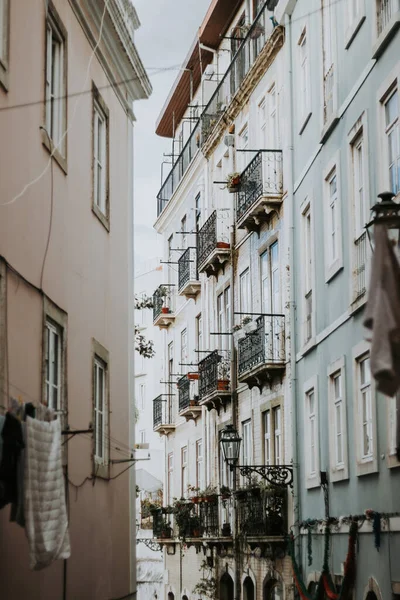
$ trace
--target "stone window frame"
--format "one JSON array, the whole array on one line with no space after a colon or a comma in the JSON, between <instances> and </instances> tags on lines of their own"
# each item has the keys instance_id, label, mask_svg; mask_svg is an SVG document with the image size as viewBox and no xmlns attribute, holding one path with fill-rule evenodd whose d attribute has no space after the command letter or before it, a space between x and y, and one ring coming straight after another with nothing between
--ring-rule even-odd
<instances>
[{"instance_id":1,"label":"stone window frame","mask_svg":"<svg viewBox=\"0 0 400 600\"><path fill-rule=\"evenodd\" d=\"M327 371L328 399L328 411L330 423L335 423L334 399L332 393L332 378L340 372L341 379L342 395L341 399L342 413L342 427L343 449L343 465L337 466L335 458L335 438L336 426L329 427L329 438L330 470L331 481L336 482L345 480L349 478L348 457L348 441L347 418L346 376L345 367L345 358L343 355L329 365Z\"/></svg>"},{"instance_id":2,"label":"stone window frame","mask_svg":"<svg viewBox=\"0 0 400 600\"><path fill-rule=\"evenodd\" d=\"M110 360L109 351L94 338L92 338L91 357L92 404L93 424L93 441L92 452L93 476L108 480L110 477ZM95 383L94 378L95 368L95 363L96 359L101 361L105 366L105 410L103 431L105 436L105 455L102 460L98 460L95 455Z\"/></svg>"},{"instance_id":3,"label":"stone window frame","mask_svg":"<svg viewBox=\"0 0 400 600\"><path fill-rule=\"evenodd\" d=\"M94 82L92 82L92 180L91 184L92 188L92 210L108 232L110 231L110 117L109 110ZM106 162L105 185L105 214L100 208L95 201L95 175L94 177L95 161L94 147L95 143L95 122L96 110L101 113L105 120L106 126L106 149L105 158Z\"/></svg>"},{"instance_id":4,"label":"stone window frame","mask_svg":"<svg viewBox=\"0 0 400 600\"><path fill-rule=\"evenodd\" d=\"M42 385L42 402L44 402L46 385L46 361L45 352L46 344L47 322L54 324L60 330L61 336L61 392L60 405L62 428L65 428L68 421L68 388L67 384L68 380L67 359L68 337L68 316L66 312L54 303L51 299L44 295L43 300L43 317L42 340L42 375L41 379Z\"/></svg>"}]
</instances>

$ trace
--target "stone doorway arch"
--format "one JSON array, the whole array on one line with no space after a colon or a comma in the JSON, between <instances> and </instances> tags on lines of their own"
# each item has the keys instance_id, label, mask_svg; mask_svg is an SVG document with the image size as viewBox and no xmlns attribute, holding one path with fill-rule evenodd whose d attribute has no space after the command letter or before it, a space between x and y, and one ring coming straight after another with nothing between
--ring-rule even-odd
<instances>
[{"instance_id":1,"label":"stone doorway arch","mask_svg":"<svg viewBox=\"0 0 400 600\"><path fill-rule=\"evenodd\" d=\"M220 600L234 600L234 583L232 578L228 573L224 573L220 580Z\"/></svg>"}]
</instances>

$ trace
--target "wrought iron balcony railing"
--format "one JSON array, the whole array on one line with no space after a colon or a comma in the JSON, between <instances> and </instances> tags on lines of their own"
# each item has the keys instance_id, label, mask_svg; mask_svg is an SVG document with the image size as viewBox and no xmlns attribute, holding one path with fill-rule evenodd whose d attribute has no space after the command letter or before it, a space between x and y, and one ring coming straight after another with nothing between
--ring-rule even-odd
<instances>
[{"instance_id":1,"label":"wrought iron balcony railing","mask_svg":"<svg viewBox=\"0 0 400 600\"><path fill-rule=\"evenodd\" d=\"M174 425L174 420L173 407L172 400L170 396L160 395L153 400L153 429L157 428L161 426L170 426Z\"/></svg>"},{"instance_id":2,"label":"wrought iron balcony railing","mask_svg":"<svg viewBox=\"0 0 400 600\"><path fill-rule=\"evenodd\" d=\"M200 401L210 394L217 391L230 391L230 351L221 351L215 350L205 357L198 365L199 373L199 397Z\"/></svg>"},{"instance_id":3,"label":"wrought iron balcony railing","mask_svg":"<svg viewBox=\"0 0 400 600\"><path fill-rule=\"evenodd\" d=\"M221 217L217 217L217 211L214 211L200 229L197 236L197 259L198 271L207 270L207 266L210 258L216 255L216 263L222 264L220 254L226 255L230 247L229 242L229 223Z\"/></svg>"},{"instance_id":4,"label":"wrought iron balcony railing","mask_svg":"<svg viewBox=\"0 0 400 600\"><path fill-rule=\"evenodd\" d=\"M220 536L219 521L219 510L218 499L216 498L217 501L213 502L203 502L198 505L199 509L199 518L202 531L204 537L213 538Z\"/></svg>"},{"instance_id":5,"label":"wrought iron balcony railing","mask_svg":"<svg viewBox=\"0 0 400 600\"><path fill-rule=\"evenodd\" d=\"M285 340L284 315L259 316L256 321L256 329L238 342L238 372L239 376L259 365L266 364L285 364Z\"/></svg>"},{"instance_id":6,"label":"wrought iron balcony railing","mask_svg":"<svg viewBox=\"0 0 400 600\"><path fill-rule=\"evenodd\" d=\"M261 197L274 196L281 196L283 191L282 164L282 150L265 150L258 152L242 173L240 179L240 184L237 195L237 220L240 221L243 216L254 206Z\"/></svg>"},{"instance_id":7,"label":"wrought iron balcony railing","mask_svg":"<svg viewBox=\"0 0 400 600\"><path fill-rule=\"evenodd\" d=\"M257 488L237 493L236 498L237 502L238 524L238 534L251 537L256 536L284 536L287 532L287 492L286 488L270 487L265 489Z\"/></svg>"},{"instance_id":8,"label":"wrought iron balcony railing","mask_svg":"<svg viewBox=\"0 0 400 600\"><path fill-rule=\"evenodd\" d=\"M167 314L171 314L173 311L173 286L160 285L155 291L153 295L153 322L163 313Z\"/></svg>"},{"instance_id":9,"label":"wrought iron balcony railing","mask_svg":"<svg viewBox=\"0 0 400 600\"><path fill-rule=\"evenodd\" d=\"M267 0L259 12L254 22L247 32L232 60L229 67L198 121L195 125L186 143L157 195L157 217L162 212L173 195L185 173L198 151L199 147L207 140L217 122L220 118L238 90L241 84L269 39L273 30L273 26L268 13Z\"/></svg>"},{"instance_id":10,"label":"wrought iron balcony railing","mask_svg":"<svg viewBox=\"0 0 400 600\"><path fill-rule=\"evenodd\" d=\"M367 235L365 231L354 241L355 251L355 264L354 273L355 295L355 301L366 293L366 273L367 251Z\"/></svg>"},{"instance_id":11,"label":"wrought iron balcony railing","mask_svg":"<svg viewBox=\"0 0 400 600\"><path fill-rule=\"evenodd\" d=\"M197 258L197 251L196 247L188 247L179 259L178 262L178 288L179 292L191 281L198 281Z\"/></svg>"}]
</instances>

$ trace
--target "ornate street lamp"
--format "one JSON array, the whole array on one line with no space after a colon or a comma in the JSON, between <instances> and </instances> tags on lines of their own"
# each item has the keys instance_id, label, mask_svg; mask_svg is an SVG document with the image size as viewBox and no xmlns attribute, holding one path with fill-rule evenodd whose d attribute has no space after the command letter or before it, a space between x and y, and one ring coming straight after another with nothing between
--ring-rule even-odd
<instances>
[{"instance_id":1,"label":"ornate street lamp","mask_svg":"<svg viewBox=\"0 0 400 600\"><path fill-rule=\"evenodd\" d=\"M371 248L374 249L374 246L372 242L374 238L374 233L370 234L370 227L383 224L388 228L388 233L398 230L398 237L400 234L400 205L392 200L396 196L391 192L383 192L377 196L382 200L376 203L371 209L372 213L373 213L371 221L365 225ZM398 243L398 240L392 235L389 236L393 241L393 243Z\"/></svg>"},{"instance_id":2,"label":"ornate street lamp","mask_svg":"<svg viewBox=\"0 0 400 600\"><path fill-rule=\"evenodd\" d=\"M221 431L220 438L220 443L222 448L223 456L225 461L230 467L231 472L237 466L239 458L240 450L240 446L242 439L237 432L233 426L234 425L229 424L225 429Z\"/></svg>"},{"instance_id":3,"label":"ornate street lamp","mask_svg":"<svg viewBox=\"0 0 400 600\"><path fill-rule=\"evenodd\" d=\"M220 434L220 442L225 462L230 466L232 472L234 468L238 468L241 475L250 478L252 474L256 473L263 479L268 481L270 484L284 487L288 486L292 487L293 483L293 469L292 465L238 465L240 450L240 446L242 439L234 427L230 423Z\"/></svg>"}]
</instances>

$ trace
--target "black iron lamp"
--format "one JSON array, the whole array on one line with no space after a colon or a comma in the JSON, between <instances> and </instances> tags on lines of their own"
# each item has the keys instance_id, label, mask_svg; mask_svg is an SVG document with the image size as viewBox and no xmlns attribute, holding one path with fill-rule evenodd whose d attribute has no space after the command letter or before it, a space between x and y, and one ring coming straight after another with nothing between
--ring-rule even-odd
<instances>
[{"instance_id":1,"label":"black iron lamp","mask_svg":"<svg viewBox=\"0 0 400 600\"><path fill-rule=\"evenodd\" d=\"M242 439L232 424L229 424L225 429L220 432L220 442L225 462L230 466L231 472L237 467L241 475L250 478L252 474L256 474L273 485L285 487L288 486L292 487L293 483L293 469L292 465L238 465L240 450L240 446Z\"/></svg>"},{"instance_id":2,"label":"black iron lamp","mask_svg":"<svg viewBox=\"0 0 400 600\"><path fill-rule=\"evenodd\" d=\"M371 209L373 212L373 218L366 226L367 229L373 225L384 224L390 229L400 229L400 204L393 201L395 194L391 192L383 192L377 196L382 200L376 203Z\"/></svg>"},{"instance_id":3,"label":"black iron lamp","mask_svg":"<svg viewBox=\"0 0 400 600\"><path fill-rule=\"evenodd\" d=\"M221 431L220 438L220 442L222 449L224 459L226 463L230 466L230 469L232 472L238 463L240 451L240 446L242 439L238 433L235 429L231 423L225 429Z\"/></svg>"}]
</instances>

